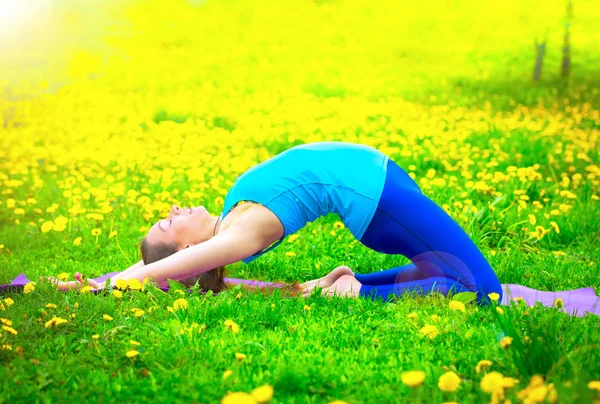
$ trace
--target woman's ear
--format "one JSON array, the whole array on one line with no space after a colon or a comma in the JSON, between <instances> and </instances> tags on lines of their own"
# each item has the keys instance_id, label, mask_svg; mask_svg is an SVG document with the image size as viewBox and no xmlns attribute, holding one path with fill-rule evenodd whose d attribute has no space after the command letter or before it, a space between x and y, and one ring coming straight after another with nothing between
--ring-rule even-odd
<instances>
[{"instance_id":1,"label":"woman's ear","mask_svg":"<svg viewBox=\"0 0 600 404\"><path fill-rule=\"evenodd\" d=\"M193 243L188 244L184 245L182 249L183 249L196 245Z\"/></svg>"}]
</instances>

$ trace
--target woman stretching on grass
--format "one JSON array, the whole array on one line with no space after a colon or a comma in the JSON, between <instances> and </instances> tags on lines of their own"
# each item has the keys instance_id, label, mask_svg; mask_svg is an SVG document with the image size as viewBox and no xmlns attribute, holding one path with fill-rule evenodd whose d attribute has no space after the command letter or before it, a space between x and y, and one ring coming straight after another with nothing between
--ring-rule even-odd
<instances>
[{"instance_id":1,"label":"woman stretching on grass","mask_svg":"<svg viewBox=\"0 0 600 404\"><path fill-rule=\"evenodd\" d=\"M167 278L193 284L197 280L203 289L217 292L227 287L223 280L225 272L223 266L242 260L247 263L278 246L286 236L294 233L319 217L332 212L337 213L350 231L365 246L381 253L405 255L413 264L371 274L355 274L347 267L338 267L327 276L301 285L304 294L308 294L317 286L322 287L325 294L390 299L408 292L418 294L472 291L477 293L478 302L485 303L492 292L502 295L501 285L490 265L466 233L444 210L423 194L411 177L386 155L369 146L340 142L321 142L296 146L250 169L238 178L226 196L221 216L211 216L204 207L184 208L173 206L168 217L155 223L149 230L141 245L142 261L111 278L111 284L120 279L156 279L160 286L168 285ZM77 282L59 282L52 278L62 289L70 287ZM106 284L89 280L91 286L101 290Z\"/></svg>"}]
</instances>

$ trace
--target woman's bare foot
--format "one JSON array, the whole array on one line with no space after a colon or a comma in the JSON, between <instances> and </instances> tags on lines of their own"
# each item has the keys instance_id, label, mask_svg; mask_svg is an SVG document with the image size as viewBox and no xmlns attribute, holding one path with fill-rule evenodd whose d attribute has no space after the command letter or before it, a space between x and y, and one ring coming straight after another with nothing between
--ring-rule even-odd
<instances>
[{"instance_id":1,"label":"woman's bare foot","mask_svg":"<svg viewBox=\"0 0 600 404\"><path fill-rule=\"evenodd\" d=\"M328 274L324 277L309 281L305 283L301 284L301 286L303 289L303 296L306 297L311 294L313 290L317 287L323 288L327 288L333 285L340 277L345 276L349 276L354 277L354 273L349 267L345 266L338 266Z\"/></svg>"},{"instance_id":2,"label":"woman's bare foot","mask_svg":"<svg viewBox=\"0 0 600 404\"><path fill-rule=\"evenodd\" d=\"M358 297L362 284L353 276L348 275L344 275L339 278L329 287L322 289L322 296L334 296L352 298Z\"/></svg>"}]
</instances>

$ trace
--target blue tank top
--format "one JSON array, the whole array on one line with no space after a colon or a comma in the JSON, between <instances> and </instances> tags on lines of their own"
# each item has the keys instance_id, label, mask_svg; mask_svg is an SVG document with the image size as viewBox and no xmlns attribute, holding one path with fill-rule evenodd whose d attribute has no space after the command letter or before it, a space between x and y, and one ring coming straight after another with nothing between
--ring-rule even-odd
<instances>
[{"instance_id":1,"label":"blue tank top","mask_svg":"<svg viewBox=\"0 0 600 404\"><path fill-rule=\"evenodd\" d=\"M329 213L337 213L353 235L360 240L374 215L382 193L386 175L388 156L373 148L365 145L340 142L318 142L293 147L249 169L237 179L225 198L222 219L241 201L250 201L264 205L278 217L284 228L284 236L270 247L243 260L248 263L278 246L285 237L296 232L310 222Z\"/></svg>"}]
</instances>

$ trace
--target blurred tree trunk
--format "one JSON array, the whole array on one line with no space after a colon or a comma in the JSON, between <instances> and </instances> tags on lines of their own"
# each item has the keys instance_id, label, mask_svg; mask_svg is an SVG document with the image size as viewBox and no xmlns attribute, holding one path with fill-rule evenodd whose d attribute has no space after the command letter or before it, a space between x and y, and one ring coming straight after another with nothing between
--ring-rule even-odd
<instances>
[{"instance_id":1,"label":"blurred tree trunk","mask_svg":"<svg viewBox=\"0 0 600 404\"><path fill-rule=\"evenodd\" d=\"M542 69L543 59L545 53L546 45L546 38L544 38L544 42L538 43L537 38L535 43L536 49L536 61L534 69L533 78L534 81L538 81L540 78Z\"/></svg>"},{"instance_id":2,"label":"blurred tree trunk","mask_svg":"<svg viewBox=\"0 0 600 404\"><path fill-rule=\"evenodd\" d=\"M564 41L563 50L563 56L561 69L561 73L563 77L568 77L570 74L571 63L570 62L570 32L569 32L572 16L572 0L568 0L566 21Z\"/></svg>"}]
</instances>

